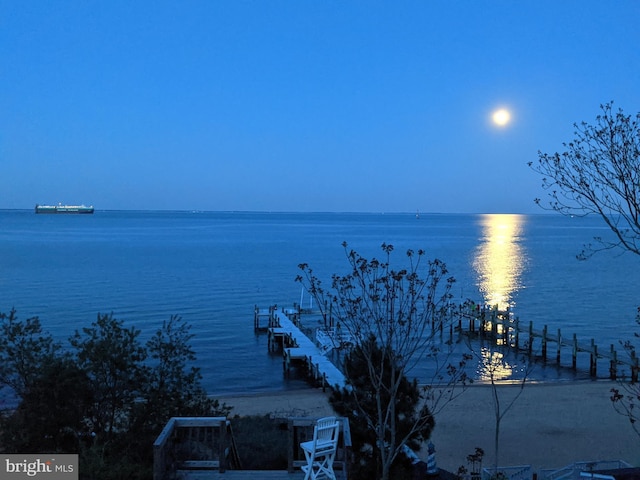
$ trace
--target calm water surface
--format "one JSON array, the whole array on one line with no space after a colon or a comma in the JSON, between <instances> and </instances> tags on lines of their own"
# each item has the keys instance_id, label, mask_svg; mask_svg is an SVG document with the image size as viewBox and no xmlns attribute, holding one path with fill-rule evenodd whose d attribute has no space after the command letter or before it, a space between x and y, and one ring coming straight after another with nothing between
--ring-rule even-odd
<instances>
[{"instance_id":1,"label":"calm water surface","mask_svg":"<svg viewBox=\"0 0 640 480\"><path fill-rule=\"evenodd\" d=\"M405 249L426 249L428 257L444 260L455 279L454 298L511 306L522 321L532 320L538 329L546 324L553 333L560 327L566 336L575 333L585 341L594 338L604 347L630 337L636 329L634 318L639 299L640 258L618 252L604 252L584 262L574 257L592 237L609 235L607 230L597 218L570 218L553 215L450 215L368 214L236 213L98 211L93 215L36 215L31 211L0 211L0 311L7 312L14 306L20 318L39 316L45 328L62 341L96 319L97 313L111 313L150 336L173 313L190 322L206 389L215 394L291 389L304 385L301 380L283 378L280 357L267 354L266 336L253 334L253 307L275 304L289 306L301 299L301 286L294 282L300 262L310 263L316 274L328 281L332 273L347 273L342 241L365 256L379 255L382 242L394 244L399 262ZM572 373L548 367L535 370L534 377L549 380L572 378Z\"/></svg>"}]
</instances>

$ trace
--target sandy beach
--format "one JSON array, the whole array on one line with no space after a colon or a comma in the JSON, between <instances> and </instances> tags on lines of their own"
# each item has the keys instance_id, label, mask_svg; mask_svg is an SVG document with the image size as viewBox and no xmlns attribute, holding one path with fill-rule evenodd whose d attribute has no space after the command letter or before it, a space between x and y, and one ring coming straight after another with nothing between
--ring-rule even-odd
<instances>
[{"instance_id":1,"label":"sandy beach","mask_svg":"<svg viewBox=\"0 0 640 480\"><path fill-rule=\"evenodd\" d=\"M501 466L530 465L536 470L543 468L560 468L575 462L607 460L623 460L633 465L640 465L640 437L634 432L627 418L616 413L609 399L611 389L617 383L606 381L585 381L560 383L528 384L509 412L504 416L501 426L499 462ZM493 466L494 450L495 411L492 405L491 387L487 385L472 385L461 395L447 404L436 416L436 427L431 438L436 448L436 459L439 467L454 472L462 465L467 466L466 457L480 447L485 451L483 466ZM231 415L275 414L280 415L321 416L332 413L327 394L318 389L308 389L255 395L216 397L234 407ZM509 397L517 391L518 386L505 385L498 387L502 404L507 405Z\"/></svg>"}]
</instances>

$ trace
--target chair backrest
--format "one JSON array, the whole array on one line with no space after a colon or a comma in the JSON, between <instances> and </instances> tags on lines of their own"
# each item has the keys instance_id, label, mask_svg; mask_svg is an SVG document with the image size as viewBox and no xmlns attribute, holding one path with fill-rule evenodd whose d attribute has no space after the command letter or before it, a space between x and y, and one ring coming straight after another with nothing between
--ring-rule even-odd
<instances>
[{"instance_id":1,"label":"chair backrest","mask_svg":"<svg viewBox=\"0 0 640 480\"><path fill-rule=\"evenodd\" d=\"M335 417L325 417L318 420L314 429L314 439L315 449L336 448L337 444L340 424Z\"/></svg>"}]
</instances>

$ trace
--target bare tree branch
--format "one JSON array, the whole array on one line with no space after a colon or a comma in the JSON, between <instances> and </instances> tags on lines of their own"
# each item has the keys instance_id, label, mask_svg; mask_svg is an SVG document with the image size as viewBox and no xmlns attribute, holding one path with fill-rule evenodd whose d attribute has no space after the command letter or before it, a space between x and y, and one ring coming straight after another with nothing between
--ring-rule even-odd
<instances>
[{"instance_id":1,"label":"bare tree branch","mask_svg":"<svg viewBox=\"0 0 640 480\"><path fill-rule=\"evenodd\" d=\"M547 204L540 199L534 199L544 209L552 210L565 215L584 216L593 213L601 217L614 235L615 241L598 237L594 238L596 246L587 245L578 258L586 258L601 249L618 248L640 255L640 112L634 116L624 114L622 110L613 111L613 102L600 106L602 113L596 117L596 122L592 125L586 123L574 124L574 141L563 144L565 152L549 154L538 152L538 163L528 162L531 168L542 175L542 186L550 195Z\"/></svg>"}]
</instances>

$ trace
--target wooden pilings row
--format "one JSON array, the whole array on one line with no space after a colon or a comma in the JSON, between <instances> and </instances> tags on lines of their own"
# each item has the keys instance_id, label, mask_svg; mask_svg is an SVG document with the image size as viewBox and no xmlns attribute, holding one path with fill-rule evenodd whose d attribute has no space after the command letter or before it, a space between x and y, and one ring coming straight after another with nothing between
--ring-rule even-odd
<instances>
[{"instance_id":1,"label":"wooden pilings row","mask_svg":"<svg viewBox=\"0 0 640 480\"><path fill-rule=\"evenodd\" d=\"M609 363L609 378L614 379L618 378L618 366L627 366L630 371L630 378L632 382L637 382L640 369L638 358L633 353L628 361L619 359L615 347L612 343L608 352L599 350L595 340L591 339L589 344L579 344L576 333L569 339L564 338L560 329L555 333L550 333L546 324L541 331L535 330L532 320L525 328L521 323L509 310L501 311L496 308L483 308L481 311L478 307L460 312L457 329L460 333L493 339L497 345L504 345L531 356L538 355L534 350L534 342L539 344L539 355L545 364L549 359L549 350L551 345L555 345L555 361L556 365L561 365L561 354L563 347L571 348L571 369L577 370L577 353L588 353L590 357L589 366L589 374L596 378L598 359L607 359ZM453 336L453 330L449 333Z\"/></svg>"}]
</instances>

